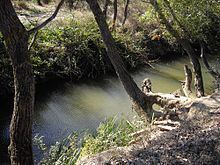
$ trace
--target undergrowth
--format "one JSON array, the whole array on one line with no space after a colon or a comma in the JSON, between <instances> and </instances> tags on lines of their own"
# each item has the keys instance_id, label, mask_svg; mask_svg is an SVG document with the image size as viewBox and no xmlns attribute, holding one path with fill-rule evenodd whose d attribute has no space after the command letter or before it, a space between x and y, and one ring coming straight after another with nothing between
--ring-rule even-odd
<instances>
[{"instance_id":1,"label":"undergrowth","mask_svg":"<svg viewBox=\"0 0 220 165\"><path fill-rule=\"evenodd\" d=\"M107 56L105 46L103 42L98 28L94 20L89 18L84 22L76 20L74 18L71 18L60 21L62 22L55 23L39 32L37 39L32 49L32 57L34 65L35 73L37 75L43 77L49 72L52 72L58 76L69 78L73 78L78 79L87 77L88 78L95 78L98 76L106 74L108 72L112 72L113 68ZM137 67L139 65L145 63L139 57L142 53L142 49L136 44L129 34L114 33L114 37L120 54L123 59L128 67L133 68Z\"/></svg>"},{"instance_id":2,"label":"undergrowth","mask_svg":"<svg viewBox=\"0 0 220 165\"><path fill-rule=\"evenodd\" d=\"M43 137L38 135L34 136L34 144L37 145L40 150L44 152L44 158L38 164L51 165L74 165L77 161L79 159L83 157L91 155L116 147L125 146L129 144L135 138L130 135L139 130L148 127L143 121L138 118L134 118L132 121L124 119L117 119L117 117L111 117L99 125L95 134L86 132L78 134L74 133L66 138L62 142L57 142L52 146L48 148L45 145L43 141Z\"/></svg>"}]
</instances>

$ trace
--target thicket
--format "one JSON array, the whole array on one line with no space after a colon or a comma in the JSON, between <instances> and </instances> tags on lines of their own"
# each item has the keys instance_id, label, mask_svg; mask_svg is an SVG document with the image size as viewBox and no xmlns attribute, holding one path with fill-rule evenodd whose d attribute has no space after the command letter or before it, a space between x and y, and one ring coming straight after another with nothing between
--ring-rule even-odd
<instances>
[{"instance_id":1,"label":"thicket","mask_svg":"<svg viewBox=\"0 0 220 165\"><path fill-rule=\"evenodd\" d=\"M206 50L210 53L215 53L219 51L220 41L220 5L218 1L212 0L209 1L205 0L188 0L184 1L178 0L157 0L159 5L166 18L174 28L176 30L181 34L181 37L190 40L190 41L194 48L199 49L199 42L205 42ZM147 24L155 24L155 22L160 23L158 27L163 31L160 33L172 43L176 40L169 34L164 26L160 20L157 14L151 5L148 5L145 13L140 17L141 21ZM174 14L176 18L173 17Z\"/></svg>"},{"instance_id":2,"label":"thicket","mask_svg":"<svg viewBox=\"0 0 220 165\"><path fill-rule=\"evenodd\" d=\"M95 78L108 72L113 70L112 69L110 62L106 55L106 51L99 32L97 25L93 19L89 19L85 22L74 20L73 18L64 20L65 24L62 26L57 25L53 25L39 32L37 39L33 47L32 52L34 67L36 75L45 77L46 74L50 72L62 77L67 78L73 78L77 79L84 78ZM144 62L140 60L141 52L142 48L138 45L138 41L133 39L129 34L119 33L114 33L114 37L116 41L118 49L127 66L134 68Z\"/></svg>"},{"instance_id":3,"label":"thicket","mask_svg":"<svg viewBox=\"0 0 220 165\"><path fill-rule=\"evenodd\" d=\"M73 18L65 18L64 20L58 21L40 31L39 32L33 45L30 51L32 59L36 81L38 83L43 83L49 80L58 79L73 80L75 81L80 79L91 78L93 79L104 75L108 73L113 73L113 68L106 54L106 50L101 38L97 25L93 18L88 18L83 21L77 20ZM127 67L131 70L139 66L146 64L147 59L144 55L144 49L140 43L142 38L133 36L129 33L123 33L119 31L113 33L119 52ZM0 39L0 51L1 55L0 64L0 78L1 88L4 88L1 93L3 95L10 93L13 83L12 70L8 56L6 53L3 38Z\"/></svg>"}]
</instances>

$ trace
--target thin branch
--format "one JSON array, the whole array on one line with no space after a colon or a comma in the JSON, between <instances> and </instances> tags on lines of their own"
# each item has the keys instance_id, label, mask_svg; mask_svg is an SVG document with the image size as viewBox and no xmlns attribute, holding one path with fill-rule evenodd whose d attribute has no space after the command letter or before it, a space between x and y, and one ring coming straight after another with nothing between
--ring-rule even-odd
<instances>
[{"instance_id":1,"label":"thin branch","mask_svg":"<svg viewBox=\"0 0 220 165\"><path fill-rule=\"evenodd\" d=\"M32 46L33 46L34 42L35 43L38 32L37 30L34 34L32 39L31 42L28 47L28 51L30 51Z\"/></svg>"},{"instance_id":2,"label":"thin branch","mask_svg":"<svg viewBox=\"0 0 220 165\"><path fill-rule=\"evenodd\" d=\"M106 18L107 18L107 14L109 3L110 5L110 0L105 0L105 4L104 7L103 12Z\"/></svg>"},{"instance_id":3,"label":"thin branch","mask_svg":"<svg viewBox=\"0 0 220 165\"><path fill-rule=\"evenodd\" d=\"M113 18L112 27L112 31L114 31L115 30L116 22L118 11L118 0L114 0L113 3L114 11Z\"/></svg>"},{"instance_id":4,"label":"thin branch","mask_svg":"<svg viewBox=\"0 0 220 165\"><path fill-rule=\"evenodd\" d=\"M123 25L124 25L127 19L128 12L128 8L129 6L130 0L126 0L126 2L124 12L124 18L122 24Z\"/></svg>"},{"instance_id":5,"label":"thin branch","mask_svg":"<svg viewBox=\"0 0 220 165\"><path fill-rule=\"evenodd\" d=\"M205 66L208 71L215 79L220 77L220 73L216 72L218 71L214 71L214 69L210 66L206 57L204 54L204 50L203 45L204 44L200 43L201 51L201 57L203 62Z\"/></svg>"},{"instance_id":6,"label":"thin branch","mask_svg":"<svg viewBox=\"0 0 220 165\"><path fill-rule=\"evenodd\" d=\"M64 0L61 0L58 5L55 11L54 12L51 16L52 17L50 17L42 23L41 24L37 26L32 29L31 29L28 31L29 35L32 34L41 29L44 27L56 17L60 9L64 2Z\"/></svg>"}]
</instances>

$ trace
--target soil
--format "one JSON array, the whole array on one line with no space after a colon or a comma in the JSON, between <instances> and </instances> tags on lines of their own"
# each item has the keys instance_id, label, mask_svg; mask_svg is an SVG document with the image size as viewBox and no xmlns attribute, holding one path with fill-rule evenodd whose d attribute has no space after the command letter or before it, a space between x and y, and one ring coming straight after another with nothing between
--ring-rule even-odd
<instances>
[{"instance_id":1,"label":"soil","mask_svg":"<svg viewBox=\"0 0 220 165\"><path fill-rule=\"evenodd\" d=\"M76 164L85 165L109 165L113 164L124 165L167 164L181 164L185 165L196 164L216 165L220 164L220 97L220 93L216 93L209 96L197 99L196 99L183 111L179 114L179 121L159 122L161 123L165 123L164 125L158 124L160 125L153 124L149 130L142 130L141 133L137 133L138 137L136 141L132 142L132 144L126 147L113 148L113 149L89 157L83 158Z\"/></svg>"}]
</instances>

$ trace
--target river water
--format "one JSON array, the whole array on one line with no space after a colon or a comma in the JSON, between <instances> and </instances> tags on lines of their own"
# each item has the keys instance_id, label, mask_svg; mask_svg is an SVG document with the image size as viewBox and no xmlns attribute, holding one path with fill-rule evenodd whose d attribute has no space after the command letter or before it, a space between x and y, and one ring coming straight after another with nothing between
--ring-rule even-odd
<instances>
[{"instance_id":1,"label":"river water","mask_svg":"<svg viewBox=\"0 0 220 165\"><path fill-rule=\"evenodd\" d=\"M108 117L116 115L131 118L136 114L131 109L131 103L122 86L118 79L115 77L105 77L104 79L97 81L87 81L75 84L65 83L55 85L55 87L48 86L37 96L35 108L33 130L33 134L39 134L43 136L46 144L49 145L53 144L57 141L61 140L74 131L82 131L84 130L95 131L101 121L103 121ZM187 59L179 59L179 60L167 63L154 64L154 68L143 69L131 74L139 86L142 80L148 76L152 81L154 92L166 92L170 93L175 91L181 87L179 80L184 80L183 66L188 63ZM10 117L10 110L9 112L6 106L0 113L0 145L0 164L7 164L7 147L9 139L9 130L8 132ZM203 68L203 76L204 76L206 92L208 93L212 90L213 80L210 75L206 73ZM36 149L34 150L38 153ZM38 159L39 155L37 155Z\"/></svg>"}]
</instances>

